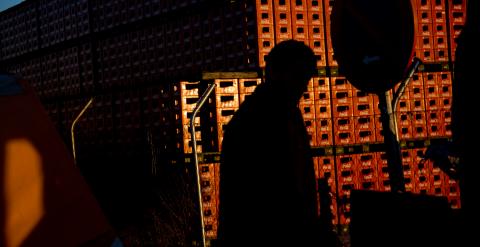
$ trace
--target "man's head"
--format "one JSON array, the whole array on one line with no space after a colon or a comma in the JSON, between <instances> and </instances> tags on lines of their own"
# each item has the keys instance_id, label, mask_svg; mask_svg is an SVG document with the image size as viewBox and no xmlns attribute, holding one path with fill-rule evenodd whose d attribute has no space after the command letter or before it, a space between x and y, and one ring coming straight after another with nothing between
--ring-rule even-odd
<instances>
[{"instance_id":1,"label":"man's head","mask_svg":"<svg viewBox=\"0 0 480 247\"><path fill-rule=\"evenodd\" d=\"M306 89L308 82L316 73L316 59L312 50L302 42L293 40L288 40L279 43L271 50L266 59L266 83L273 84L271 86L280 87L286 91L294 100L298 100Z\"/></svg>"}]
</instances>

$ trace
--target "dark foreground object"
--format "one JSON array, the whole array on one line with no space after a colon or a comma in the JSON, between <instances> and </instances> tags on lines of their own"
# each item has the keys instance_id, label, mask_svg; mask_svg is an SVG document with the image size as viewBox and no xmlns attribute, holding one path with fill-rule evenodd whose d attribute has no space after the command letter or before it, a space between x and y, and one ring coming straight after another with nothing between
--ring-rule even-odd
<instances>
[{"instance_id":1,"label":"dark foreground object","mask_svg":"<svg viewBox=\"0 0 480 247\"><path fill-rule=\"evenodd\" d=\"M456 218L449 206L447 199L443 197L430 196L407 193L402 194L386 192L363 191L357 190L352 192L351 197L351 241L352 247L367 246L371 247L382 246L461 246L458 236L458 232L460 228L456 222Z\"/></svg>"}]
</instances>

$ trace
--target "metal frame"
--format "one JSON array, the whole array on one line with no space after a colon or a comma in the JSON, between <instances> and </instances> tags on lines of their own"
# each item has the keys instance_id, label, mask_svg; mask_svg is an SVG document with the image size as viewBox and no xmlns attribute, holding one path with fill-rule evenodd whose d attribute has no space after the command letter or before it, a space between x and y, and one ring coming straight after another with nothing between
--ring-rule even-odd
<instances>
[{"instance_id":1,"label":"metal frame","mask_svg":"<svg viewBox=\"0 0 480 247\"><path fill-rule=\"evenodd\" d=\"M198 157L197 150L195 130L195 118L198 113L200 109L204 104L207 99L211 94L215 88L216 84L212 83L214 84L210 84L206 91L200 98L195 107L190 120L190 126L192 139L193 153L195 165L197 187L198 199L200 215L201 226L202 240L202 247L206 247L205 230L203 210L203 203L201 189L200 177Z\"/></svg>"}]
</instances>

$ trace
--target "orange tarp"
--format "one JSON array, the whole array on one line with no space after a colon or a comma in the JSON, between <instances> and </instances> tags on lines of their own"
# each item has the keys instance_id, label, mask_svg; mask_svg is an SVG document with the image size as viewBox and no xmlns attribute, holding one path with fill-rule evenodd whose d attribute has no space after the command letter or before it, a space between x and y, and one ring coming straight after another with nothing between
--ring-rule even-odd
<instances>
[{"instance_id":1,"label":"orange tarp","mask_svg":"<svg viewBox=\"0 0 480 247\"><path fill-rule=\"evenodd\" d=\"M17 246L109 246L113 241L112 231L100 208L80 174L74 165L71 155L50 121L40 102L26 83L20 80L16 82L23 88L22 92L11 95L0 95L0 246L10 247Z\"/></svg>"}]
</instances>

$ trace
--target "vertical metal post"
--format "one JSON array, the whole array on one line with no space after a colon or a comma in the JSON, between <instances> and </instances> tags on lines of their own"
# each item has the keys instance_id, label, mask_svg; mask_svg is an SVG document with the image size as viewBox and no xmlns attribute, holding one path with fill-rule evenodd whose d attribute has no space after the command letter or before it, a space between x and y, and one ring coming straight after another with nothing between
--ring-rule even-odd
<instances>
[{"instance_id":1,"label":"vertical metal post","mask_svg":"<svg viewBox=\"0 0 480 247\"><path fill-rule=\"evenodd\" d=\"M81 111L77 116L73 122L71 126L71 132L72 150L73 156L75 167L76 165L76 151L75 144L74 129L78 121L93 102L94 98L92 97L87 103Z\"/></svg>"},{"instance_id":2,"label":"vertical metal post","mask_svg":"<svg viewBox=\"0 0 480 247\"><path fill-rule=\"evenodd\" d=\"M200 176L198 158L196 141L195 128L195 118L201 108L207 99L213 91L216 85L216 83L209 85L206 92L201 96L192 114L190 121L190 125L192 140L193 151L194 161L196 173L197 187L198 199L200 215L201 226L202 242L202 247L206 247L205 230L204 222L203 207L202 197L201 190Z\"/></svg>"},{"instance_id":3,"label":"vertical metal post","mask_svg":"<svg viewBox=\"0 0 480 247\"><path fill-rule=\"evenodd\" d=\"M421 61L421 60L414 56L412 64L408 70L408 74L406 78L401 82L399 87L395 92L393 98L392 108L394 117L393 118L394 122L394 126L396 141L399 142L398 128L396 115L398 103L399 103L399 100L403 94L411 79L411 78L422 62Z\"/></svg>"},{"instance_id":4,"label":"vertical metal post","mask_svg":"<svg viewBox=\"0 0 480 247\"><path fill-rule=\"evenodd\" d=\"M395 117L393 113L392 104L392 96L390 91L386 91L388 92L378 94L379 100L379 105L381 112L381 118L383 130L384 140L388 162L389 175L391 186L391 192L405 192L405 188L401 156L400 147L396 137L395 121L394 120Z\"/></svg>"}]
</instances>

